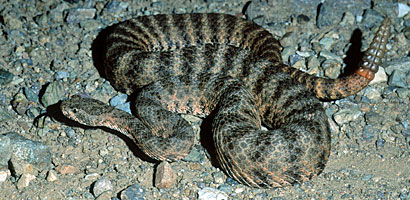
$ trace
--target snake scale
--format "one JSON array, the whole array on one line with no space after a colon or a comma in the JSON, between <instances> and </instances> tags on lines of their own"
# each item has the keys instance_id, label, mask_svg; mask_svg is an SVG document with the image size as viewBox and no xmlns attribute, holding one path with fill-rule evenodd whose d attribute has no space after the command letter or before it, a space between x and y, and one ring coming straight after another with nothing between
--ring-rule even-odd
<instances>
[{"instance_id":1,"label":"snake scale","mask_svg":"<svg viewBox=\"0 0 410 200\"><path fill-rule=\"evenodd\" d=\"M390 34L390 21L386 18L382 23L356 71L350 75L335 79L329 79L313 76L282 63L279 43L267 30L256 24L241 18L225 14L185 14L159 15L138 17L113 25L105 40L103 61L106 77L115 89L126 94L138 93L135 102L135 116L109 106L98 100L75 95L61 103L61 110L67 118L92 127L107 127L132 136L135 142L142 151L154 159L171 162L182 159L189 153L194 142L193 128L178 114L187 114L204 117L214 113L212 121L212 129L217 161L228 176L247 186L266 188L287 186L308 180L322 172L329 157L331 145L329 124L320 100L335 100L357 93L373 79L386 49L386 44ZM261 125L265 126L269 130L262 130Z\"/></svg>"}]
</instances>

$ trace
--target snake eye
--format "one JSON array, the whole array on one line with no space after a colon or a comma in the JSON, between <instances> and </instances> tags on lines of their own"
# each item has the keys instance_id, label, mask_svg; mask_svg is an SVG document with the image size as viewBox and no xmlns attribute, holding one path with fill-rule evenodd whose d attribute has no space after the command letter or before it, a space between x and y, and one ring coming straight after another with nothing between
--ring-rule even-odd
<instances>
[{"instance_id":1,"label":"snake eye","mask_svg":"<svg viewBox=\"0 0 410 200\"><path fill-rule=\"evenodd\" d=\"M79 109L75 108L73 109L72 110L72 111L74 114L78 112L78 110Z\"/></svg>"}]
</instances>

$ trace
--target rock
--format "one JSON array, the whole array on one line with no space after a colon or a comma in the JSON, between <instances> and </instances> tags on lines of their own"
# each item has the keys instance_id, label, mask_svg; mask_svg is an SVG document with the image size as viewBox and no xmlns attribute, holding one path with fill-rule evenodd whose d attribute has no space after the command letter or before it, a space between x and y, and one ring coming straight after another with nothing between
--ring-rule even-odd
<instances>
[{"instance_id":1,"label":"rock","mask_svg":"<svg viewBox=\"0 0 410 200\"><path fill-rule=\"evenodd\" d=\"M353 107L346 109L344 109L340 110L333 115L333 117L335 121L339 126L348 122L352 121L356 119L362 114L360 110L357 106L353 106Z\"/></svg>"},{"instance_id":2,"label":"rock","mask_svg":"<svg viewBox=\"0 0 410 200\"><path fill-rule=\"evenodd\" d=\"M371 125L366 125L363 130L362 136L364 140L369 140L373 139L376 131Z\"/></svg>"},{"instance_id":3,"label":"rock","mask_svg":"<svg viewBox=\"0 0 410 200\"><path fill-rule=\"evenodd\" d=\"M103 11L104 16L105 15L108 14L118 16L123 16L129 4L127 1L111 0L113 1L109 1L109 3L107 3Z\"/></svg>"},{"instance_id":4,"label":"rock","mask_svg":"<svg viewBox=\"0 0 410 200\"><path fill-rule=\"evenodd\" d=\"M381 115L373 111L370 111L368 112L363 116L365 116L365 120L367 124L372 125L374 125L381 122L380 121L379 119L383 116L379 116Z\"/></svg>"},{"instance_id":5,"label":"rock","mask_svg":"<svg viewBox=\"0 0 410 200\"><path fill-rule=\"evenodd\" d=\"M67 78L69 77L69 73L65 71L57 71L54 76L55 79L58 80L62 79Z\"/></svg>"},{"instance_id":6,"label":"rock","mask_svg":"<svg viewBox=\"0 0 410 200\"><path fill-rule=\"evenodd\" d=\"M26 173L22 175L18 181L16 187L20 190L28 186L30 182L36 178L35 176L31 174Z\"/></svg>"},{"instance_id":7,"label":"rock","mask_svg":"<svg viewBox=\"0 0 410 200\"><path fill-rule=\"evenodd\" d=\"M60 81L55 81L50 83L46 86L46 87L45 91L41 98L41 103L46 107L53 104L57 103L60 99L60 98L64 96L65 91L64 91L65 89L62 82Z\"/></svg>"},{"instance_id":8,"label":"rock","mask_svg":"<svg viewBox=\"0 0 410 200\"><path fill-rule=\"evenodd\" d=\"M114 97L110 99L110 105L124 111L129 113L131 114L130 106L130 102L126 102L128 97L128 95L124 94L119 94L121 95L114 96Z\"/></svg>"},{"instance_id":9,"label":"rock","mask_svg":"<svg viewBox=\"0 0 410 200\"><path fill-rule=\"evenodd\" d=\"M11 174L10 170L7 169L7 165L0 165L0 183L4 182L8 179L6 178L11 175Z\"/></svg>"},{"instance_id":10,"label":"rock","mask_svg":"<svg viewBox=\"0 0 410 200\"><path fill-rule=\"evenodd\" d=\"M99 195L96 199L97 200L105 200L109 199L114 200L116 199L111 198L112 194L112 191L110 190L108 191L106 191Z\"/></svg>"},{"instance_id":11,"label":"rock","mask_svg":"<svg viewBox=\"0 0 410 200\"><path fill-rule=\"evenodd\" d=\"M0 135L0 165L7 166L10 159L11 159L12 151L12 143L10 142L10 138L4 135Z\"/></svg>"},{"instance_id":12,"label":"rock","mask_svg":"<svg viewBox=\"0 0 410 200\"><path fill-rule=\"evenodd\" d=\"M146 194L145 190L138 185L139 184L135 184L130 186L129 187L122 191L120 196L121 200L145 200L145 196Z\"/></svg>"},{"instance_id":13,"label":"rock","mask_svg":"<svg viewBox=\"0 0 410 200\"><path fill-rule=\"evenodd\" d=\"M388 82L389 85L391 86L402 87L404 88L409 87L410 79L410 71L407 71L407 73L403 71L398 70L394 70L390 76Z\"/></svg>"},{"instance_id":14,"label":"rock","mask_svg":"<svg viewBox=\"0 0 410 200\"><path fill-rule=\"evenodd\" d=\"M25 86L23 90L23 92L28 101L35 102L39 101L38 100L39 89L36 87L35 86L30 88L30 87Z\"/></svg>"},{"instance_id":15,"label":"rock","mask_svg":"<svg viewBox=\"0 0 410 200\"><path fill-rule=\"evenodd\" d=\"M1 69L0 70L0 85L5 85L9 83L13 80L14 76L13 74L5 70Z\"/></svg>"},{"instance_id":16,"label":"rock","mask_svg":"<svg viewBox=\"0 0 410 200\"><path fill-rule=\"evenodd\" d=\"M72 165L68 164L62 164L56 167L56 171L63 175L69 174L70 175L78 174L81 171L78 168Z\"/></svg>"},{"instance_id":17,"label":"rock","mask_svg":"<svg viewBox=\"0 0 410 200\"><path fill-rule=\"evenodd\" d=\"M51 167L51 156L50 147L47 146L40 142L29 140L13 132L11 132L0 136L0 141L7 141L8 139L5 139L5 137L9 138L9 145L10 143L11 150L10 163L14 172L18 176L24 173L32 173L36 174L38 171L42 171ZM3 148L6 143L3 142Z\"/></svg>"},{"instance_id":18,"label":"rock","mask_svg":"<svg viewBox=\"0 0 410 200\"><path fill-rule=\"evenodd\" d=\"M369 0L360 1L350 0L340 0L338 1L325 1L319 8L319 10L317 20L317 25L319 28L332 25L338 22L342 19L343 14L347 11L351 12L354 16L357 16L362 14L363 10L367 9L371 7L371 1ZM336 8L338 9L333 9Z\"/></svg>"},{"instance_id":19,"label":"rock","mask_svg":"<svg viewBox=\"0 0 410 200\"><path fill-rule=\"evenodd\" d=\"M329 60L336 60L337 62L342 63L343 61L341 57L327 50L324 50L320 51L319 55Z\"/></svg>"},{"instance_id":20,"label":"rock","mask_svg":"<svg viewBox=\"0 0 410 200\"><path fill-rule=\"evenodd\" d=\"M198 190L198 200L226 200L228 199L228 195L225 193L219 190L212 188L208 187L204 187L204 188Z\"/></svg>"},{"instance_id":21,"label":"rock","mask_svg":"<svg viewBox=\"0 0 410 200\"><path fill-rule=\"evenodd\" d=\"M408 98L410 95L410 90L406 88L399 88L396 90L396 94L397 93L399 97L405 99L403 98Z\"/></svg>"},{"instance_id":22,"label":"rock","mask_svg":"<svg viewBox=\"0 0 410 200\"><path fill-rule=\"evenodd\" d=\"M324 68L325 72L324 71L325 76L331 78L331 79L335 79L339 76L341 69L341 63L335 60L327 60L322 63L322 67Z\"/></svg>"},{"instance_id":23,"label":"rock","mask_svg":"<svg viewBox=\"0 0 410 200\"><path fill-rule=\"evenodd\" d=\"M366 87L366 89L364 91L364 97L365 95L368 99L373 100L377 100L381 99L381 93L379 92L380 91L376 89L371 87Z\"/></svg>"},{"instance_id":24,"label":"rock","mask_svg":"<svg viewBox=\"0 0 410 200\"><path fill-rule=\"evenodd\" d=\"M323 48L327 50L331 50L331 46L333 45L334 41L334 39L329 37L323 37L323 38L319 40L319 44L323 46Z\"/></svg>"},{"instance_id":25,"label":"rock","mask_svg":"<svg viewBox=\"0 0 410 200\"><path fill-rule=\"evenodd\" d=\"M410 11L410 6L407 5L402 3L397 3L398 5L398 16L396 17L400 18L406 16Z\"/></svg>"},{"instance_id":26,"label":"rock","mask_svg":"<svg viewBox=\"0 0 410 200\"><path fill-rule=\"evenodd\" d=\"M377 73L376 73L374 78L370 83L370 85L376 84L378 83L387 82L388 78L388 76L387 76L385 71L383 67L379 67L379 69Z\"/></svg>"},{"instance_id":27,"label":"rock","mask_svg":"<svg viewBox=\"0 0 410 200\"><path fill-rule=\"evenodd\" d=\"M385 62L384 65L385 72L389 75L390 75L396 70L408 73L410 70L409 65L410 67L410 58L408 57L403 57L401 58L393 59L393 60Z\"/></svg>"},{"instance_id":28,"label":"rock","mask_svg":"<svg viewBox=\"0 0 410 200\"><path fill-rule=\"evenodd\" d=\"M107 191L112 191L113 189L113 187L111 181L106 178L102 178L95 182L94 186L93 187L93 193L95 197L98 197L103 193Z\"/></svg>"},{"instance_id":29,"label":"rock","mask_svg":"<svg viewBox=\"0 0 410 200\"><path fill-rule=\"evenodd\" d=\"M183 159L184 161L193 162L200 162L202 158L201 159L201 154L199 149L195 148L192 148L192 149L189 154L185 157Z\"/></svg>"},{"instance_id":30,"label":"rock","mask_svg":"<svg viewBox=\"0 0 410 200\"><path fill-rule=\"evenodd\" d=\"M13 108L19 115L23 115L27 111L29 104L29 103L24 94L20 93L19 93L15 95L11 103Z\"/></svg>"},{"instance_id":31,"label":"rock","mask_svg":"<svg viewBox=\"0 0 410 200\"><path fill-rule=\"evenodd\" d=\"M46 180L50 182L52 182L58 179L58 178L57 174L55 170L49 170L47 174L47 176Z\"/></svg>"},{"instance_id":32,"label":"rock","mask_svg":"<svg viewBox=\"0 0 410 200\"><path fill-rule=\"evenodd\" d=\"M71 23L79 23L79 22L91 19L93 19L96 13L96 9L94 8L76 8L74 9L70 9L67 16L66 21L66 22Z\"/></svg>"},{"instance_id":33,"label":"rock","mask_svg":"<svg viewBox=\"0 0 410 200\"><path fill-rule=\"evenodd\" d=\"M23 23L19 18L18 16L5 15L4 17L3 15L3 20L6 25L11 29L21 29L23 25Z\"/></svg>"},{"instance_id":34,"label":"rock","mask_svg":"<svg viewBox=\"0 0 410 200\"><path fill-rule=\"evenodd\" d=\"M155 186L160 189L168 188L175 184L176 180L176 175L169 163L164 161L165 162L162 162L158 165L155 176Z\"/></svg>"},{"instance_id":35,"label":"rock","mask_svg":"<svg viewBox=\"0 0 410 200\"><path fill-rule=\"evenodd\" d=\"M213 178L215 183L220 184L224 183L226 178L225 179L225 175L220 171L216 171L218 172L213 172L212 175Z\"/></svg>"}]
</instances>

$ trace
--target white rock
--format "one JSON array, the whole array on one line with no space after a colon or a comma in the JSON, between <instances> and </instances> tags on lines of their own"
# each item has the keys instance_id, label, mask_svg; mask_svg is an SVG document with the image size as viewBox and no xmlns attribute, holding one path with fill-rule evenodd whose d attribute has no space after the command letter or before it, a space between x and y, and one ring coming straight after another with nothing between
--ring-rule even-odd
<instances>
[{"instance_id":1,"label":"white rock","mask_svg":"<svg viewBox=\"0 0 410 200\"><path fill-rule=\"evenodd\" d=\"M198 199L201 200L227 200L228 198L227 194L219 190L213 188L207 187L204 188L199 190L198 193Z\"/></svg>"}]
</instances>

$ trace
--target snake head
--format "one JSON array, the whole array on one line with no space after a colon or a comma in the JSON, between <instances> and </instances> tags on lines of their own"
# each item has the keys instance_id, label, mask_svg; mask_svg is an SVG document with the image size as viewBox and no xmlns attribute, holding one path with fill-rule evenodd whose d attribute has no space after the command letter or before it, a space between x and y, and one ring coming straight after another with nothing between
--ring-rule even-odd
<instances>
[{"instance_id":1,"label":"snake head","mask_svg":"<svg viewBox=\"0 0 410 200\"><path fill-rule=\"evenodd\" d=\"M79 95L73 95L68 99L61 102L60 108L64 116L71 120L79 123L83 125L95 127L95 126L99 126L99 123L106 113L111 111L113 108L98 100L89 98L85 98Z\"/></svg>"}]
</instances>

